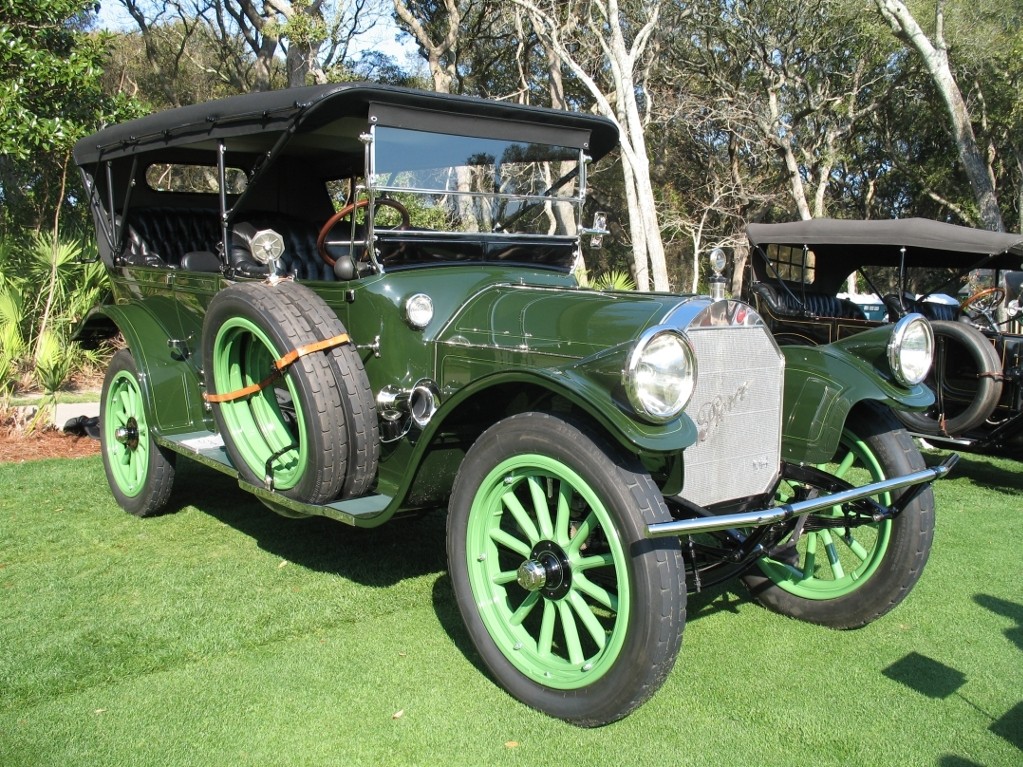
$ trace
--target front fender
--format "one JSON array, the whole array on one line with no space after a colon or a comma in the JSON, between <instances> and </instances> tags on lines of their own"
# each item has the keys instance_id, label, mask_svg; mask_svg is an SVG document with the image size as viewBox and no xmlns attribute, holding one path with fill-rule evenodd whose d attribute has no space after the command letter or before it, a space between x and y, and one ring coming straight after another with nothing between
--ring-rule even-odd
<instances>
[{"instance_id":1,"label":"front fender","mask_svg":"<svg viewBox=\"0 0 1023 767\"><path fill-rule=\"evenodd\" d=\"M449 401L445 409L456 410L460 404L498 386L509 384L520 386L536 385L572 403L604 428L630 452L649 453L671 453L683 450L696 442L698 432L692 420L684 414L666 423L656 425L637 420L626 413L614 398L611 389L604 383L594 380L577 365L564 368L548 368L502 372L479 379L458 391Z\"/></svg>"},{"instance_id":2,"label":"front fender","mask_svg":"<svg viewBox=\"0 0 1023 767\"><path fill-rule=\"evenodd\" d=\"M113 322L122 334L135 361L148 422L156 435L178 433L206 428L200 383L196 369L185 360L175 356L175 347L168 343L175 336L159 317L169 311L176 311L172 301L165 299L170 306L160 307L159 313L145 303L106 305L95 308L85 323Z\"/></svg>"},{"instance_id":3,"label":"front fender","mask_svg":"<svg viewBox=\"0 0 1023 767\"><path fill-rule=\"evenodd\" d=\"M677 454L697 441L697 428L686 415L659 426L636 421L623 412L606 389L575 370L548 369L517 369L495 373L475 380L446 398L418 438L397 442L394 451L381 461L379 491L394 496L391 511L437 504L446 497L464 454L464 445L442 439L446 431L455 434L463 431L460 424L464 414L472 412L472 424L485 427L511 413L507 406L517 393L529 393L531 401L549 401L560 397L585 413L628 451L635 453ZM480 411L487 413L487 422L480 425L478 421Z\"/></svg>"},{"instance_id":4,"label":"front fender","mask_svg":"<svg viewBox=\"0 0 1023 767\"><path fill-rule=\"evenodd\" d=\"M821 463L834 457L848 414L857 403L868 400L880 402L894 409L921 410L934 402L933 393L922 384L907 388L896 383L887 367L885 351L891 331L891 325L868 331L837 343L819 347L799 346L781 347L786 359L783 419L782 455L785 460L792 462Z\"/></svg>"}]
</instances>

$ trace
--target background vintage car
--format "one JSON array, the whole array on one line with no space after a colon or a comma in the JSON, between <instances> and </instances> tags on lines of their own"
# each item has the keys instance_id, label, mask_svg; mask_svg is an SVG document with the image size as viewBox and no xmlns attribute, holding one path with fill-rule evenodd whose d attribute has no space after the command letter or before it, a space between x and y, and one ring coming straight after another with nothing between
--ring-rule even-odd
<instances>
[{"instance_id":1,"label":"background vintage car","mask_svg":"<svg viewBox=\"0 0 1023 767\"><path fill-rule=\"evenodd\" d=\"M782 344L817 344L839 340L918 311L931 319L937 346L935 365L926 382L935 393L935 403L924 412L898 414L910 430L937 445L1023 458L1023 329L1020 312L1023 259L1023 235L983 231L927 220L863 221L822 219L784 224L755 224L748 227L751 252L742 295L756 306ZM850 276L871 299L866 306L846 292Z\"/></svg>"},{"instance_id":2,"label":"background vintage car","mask_svg":"<svg viewBox=\"0 0 1023 767\"><path fill-rule=\"evenodd\" d=\"M78 143L75 153L89 196L113 293L86 321L82 338L122 333L128 347L113 358L104 387L101 422L104 463L112 493L125 509L142 517L163 509L180 455L238 478L239 487L282 515L324 515L360 528L447 505L448 559L454 591L470 638L493 675L511 694L547 713L587 726L621 718L655 692L675 662L685 621L686 591L740 575L760 602L783 613L842 629L861 626L885 614L911 590L927 561L933 532L932 482L951 466L928 467L888 408L926 408L932 396L921 383L931 363L930 324L917 315L861 335L856 344L780 350L758 314L742 302L690 296L584 291L571 272L589 229L583 226L587 167L617 146L615 125L599 117L365 84L344 84L255 94L174 110L106 129Z\"/></svg>"}]
</instances>

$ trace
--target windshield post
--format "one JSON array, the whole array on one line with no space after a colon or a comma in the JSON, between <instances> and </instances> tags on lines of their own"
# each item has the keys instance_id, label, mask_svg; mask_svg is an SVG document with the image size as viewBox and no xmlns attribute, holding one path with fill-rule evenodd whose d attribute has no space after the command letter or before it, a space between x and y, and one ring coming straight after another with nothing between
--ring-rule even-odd
<instances>
[{"instance_id":1,"label":"windshield post","mask_svg":"<svg viewBox=\"0 0 1023 767\"><path fill-rule=\"evenodd\" d=\"M226 145L222 138L218 143L218 175L221 239L221 244L219 256L222 260L226 258L228 246L228 222L226 180L226 165L225 161Z\"/></svg>"},{"instance_id":2,"label":"windshield post","mask_svg":"<svg viewBox=\"0 0 1023 767\"><path fill-rule=\"evenodd\" d=\"M374 228L376 189L375 175L376 169L375 147L376 119L372 117L369 131L360 134L359 139L365 146L365 188L368 200L365 216L366 232L365 236L367 253L376 273L384 273L383 265L379 263L376 253L376 237ZM356 209L353 208L351 234L354 243ZM358 202L357 188L352 189L352 203Z\"/></svg>"},{"instance_id":3,"label":"windshield post","mask_svg":"<svg viewBox=\"0 0 1023 767\"><path fill-rule=\"evenodd\" d=\"M903 312L906 312L905 298L905 294L908 290L905 260L906 254L905 245L900 250L899 279L899 304Z\"/></svg>"}]
</instances>

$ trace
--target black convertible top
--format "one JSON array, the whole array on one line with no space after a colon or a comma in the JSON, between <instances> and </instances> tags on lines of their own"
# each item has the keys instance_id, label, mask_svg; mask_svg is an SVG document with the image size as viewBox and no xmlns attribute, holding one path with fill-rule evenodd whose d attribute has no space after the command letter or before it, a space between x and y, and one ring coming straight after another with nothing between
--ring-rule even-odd
<instances>
[{"instance_id":1,"label":"black convertible top","mask_svg":"<svg viewBox=\"0 0 1023 767\"><path fill-rule=\"evenodd\" d=\"M442 118L446 115L459 116L460 120L478 118L521 123L535 133L548 128L560 135L557 128L589 132L589 145L584 147L595 160L617 146L618 128L609 120L593 115L462 96L455 96L363 82L320 85L252 93L169 110L108 127L79 141L74 148L74 160L81 166L152 150L192 144L202 141L318 126L343 117L367 117L372 104L430 111Z\"/></svg>"},{"instance_id":2,"label":"black convertible top","mask_svg":"<svg viewBox=\"0 0 1023 767\"><path fill-rule=\"evenodd\" d=\"M964 227L921 218L896 220L852 220L820 219L778 224L750 224L747 229L747 236L752 246L782 245L813 250L819 266L822 260L843 260L849 273L861 265L898 266L901 258L901 248L905 248L906 266L959 268L979 260L976 256L992 256L990 260L984 259L983 267L1015 270L1020 269L1023 258L1023 234L995 232Z\"/></svg>"}]
</instances>

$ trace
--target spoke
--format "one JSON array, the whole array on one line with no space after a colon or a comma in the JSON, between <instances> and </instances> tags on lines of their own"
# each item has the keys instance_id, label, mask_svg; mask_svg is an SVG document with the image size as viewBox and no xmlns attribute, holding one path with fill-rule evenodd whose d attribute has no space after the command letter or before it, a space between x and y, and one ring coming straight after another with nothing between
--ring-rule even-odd
<instances>
[{"instance_id":1,"label":"spoke","mask_svg":"<svg viewBox=\"0 0 1023 767\"><path fill-rule=\"evenodd\" d=\"M570 541L570 526L571 500L573 492L571 485L563 481L559 486L557 501L557 514L555 524L555 530L554 539L559 545L564 546L568 545Z\"/></svg>"},{"instance_id":2,"label":"spoke","mask_svg":"<svg viewBox=\"0 0 1023 767\"><path fill-rule=\"evenodd\" d=\"M120 457L120 464L123 466L128 466L131 460L132 454L131 450L126 445L122 445L122 451Z\"/></svg>"},{"instance_id":3,"label":"spoke","mask_svg":"<svg viewBox=\"0 0 1023 767\"><path fill-rule=\"evenodd\" d=\"M574 588L610 610L617 612L618 606L618 600L617 595L610 592L606 589L594 583L588 579L577 570L573 572L573 579L572 584Z\"/></svg>"},{"instance_id":4,"label":"spoke","mask_svg":"<svg viewBox=\"0 0 1023 767\"><path fill-rule=\"evenodd\" d=\"M574 591L569 594L570 604L599 649L603 650L606 643L606 631L597 618L590 607L579 593Z\"/></svg>"},{"instance_id":5,"label":"spoke","mask_svg":"<svg viewBox=\"0 0 1023 767\"><path fill-rule=\"evenodd\" d=\"M607 553L583 557L573 563L573 570L577 572L614 565L614 555L608 551Z\"/></svg>"},{"instance_id":6,"label":"spoke","mask_svg":"<svg viewBox=\"0 0 1023 767\"><path fill-rule=\"evenodd\" d=\"M503 571L496 574L492 579L492 583L496 585L505 585L517 580L517 571L513 570L508 571Z\"/></svg>"},{"instance_id":7,"label":"spoke","mask_svg":"<svg viewBox=\"0 0 1023 767\"><path fill-rule=\"evenodd\" d=\"M825 546L826 553L835 579L840 580L845 576L844 569L839 559L833 538L828 530L821 530L819 534Z\"/></svg>"},{"instance_id":8,"label":"spoke","mask_svg":"<svg viewBox=\"0 0 1023 767\"><path fill-rule=\"evenodd\" d=\"M134 463L136 470L136 487L140 487L144 481L148 467L148 463L146 459L146 454L137 452L135 458Z\"/></svg>"},{"instance_id":9,"label":"spoke","mask_svg":"<svg viewBox=\"0 0 1023 767\"><path fill-rule=\"evenodd\" d=\"M489 537L496 543L510 550L524 558L529 558L531 551L531 547L527 543L520 540L509 533L498 528L489 530Z\"/></svg>"},{"instance_id":10,"label":"spoke","mask_svg":"<svg viewBox=\"0 0 1023 767\"><path fill-rule=\"evenodd\" d=\"M541 478L534 476L529 476L527 481L532 501L534 514L539 525L540 537L549 540L553 539L554 533L547 496L541 484Z\"/></svg>"},{"instance_id":11,"label":"spoke","mask_svg":"<svg viewBox=\"0 0 1023 767\"><path fill-rule=\"evenodd\" d=\"M530 613L540 600L540 592L530 592L509 619L509 623L516 626L520 625Z\"/></svg>"},{"instance_id":12,"label":"spoke","mask_svg":"<svg viewBox=\"0 0 1023 767\"><path fill-rule=\"evenodd\" d=\"M814 574L817 544L817 537L816 533L810 533L806 535L806 551L803 564L803 570L801 580L807 580L812 578Z\"/></svg>"},{"instance_id":13,"label":"spoke","mask_svg":"<svg viewBox=\"0 0 1023 767\"><path fill-rule=\"evenodd\" d=\"M543 606L543 612L538 640L538 653L542 658L551 655L553 644L553 638L556 615L556 608L553 602L544 599Z\"/></svg>"},{"instance_id":14,"label":"spoke","mask_svg":"<svg viewBox=\"0 0 1023 767\"><path fill-rule=\"evenodd\" d=\"M869 556L869 552L866 549L850 532L844 539L845 542L849 549L861 562L866 561Z\"/></svg>"},{"instance_id":15,"label":"spoke","mask_svg":"<svg viewBox=\"0 0 1023 767\"><path fill-rule=\"evenodd\" d=\"M127 387L122 387L118 393L118 397L121 403L121 411L127 416L133 415L131 404L132 404Z\"/></svg>"},{"instance_id":16,"label":"spoke","mask_svg":"<svg viewBox=\"0 0 1023 767\"><path fill-rule=\"evenodd\" d=\"M576 531L575 535L569 544L566 548L568 554L573 559L578 557L582 546L587 540L595 528L600 525L594 513L590 512L580 524Z\"/></svg>"},{"instance_id":17,"label":"spoke","mask_svg":"<svg viewBox=\"0 0 1023 767\"><path fill-rule=\"evenodd\" d=\"M574 615L570 606L564 600L557 603L558 613L561 622L569 657L569 661L573 664L579 665L584 662L584 657L576 623Z\"/></svg>"},{"instance_id":18,"label":"spoke","mask_svg":"<svg viewBox=\"0 0 1023 767\"><path fill-rule=\"evenodd\" d=\"M853 465L856 459L856 457L852 450L850 449L843 458L836 470L830 473L839 478L844 478L846 474Z\"/></svg>"},{"instance_id":19,"label":"spoke","mask_svg":"<svg viewBox=\"0 0 1023 767\"><path fill-rule=\"evenodd\" d=\"M790 501L796 494L795 488L791 482L787 481L782 481L779 486L778 491L778 500L783 503Z\"/></svg>"},{"instance_id":20,"label":"spoke","mask_svg":"<svg viewBox=\"0 0 1023 767\"><path fill-rule=\"evenodd\" d=\"M539 535L536 527L514 492L510 491L503 494L501 499L503 504L508 510L516 521L526 537L533 543L539 541Z\"/></svg>"}]
</instances>

